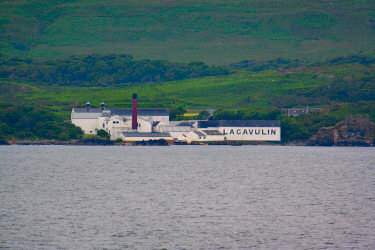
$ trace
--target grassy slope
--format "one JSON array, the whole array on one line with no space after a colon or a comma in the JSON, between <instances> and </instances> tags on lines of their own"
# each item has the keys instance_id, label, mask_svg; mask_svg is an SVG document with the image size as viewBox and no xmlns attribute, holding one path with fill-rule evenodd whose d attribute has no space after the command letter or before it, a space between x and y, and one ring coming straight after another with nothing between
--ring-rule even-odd
<instances>
[{"instance_id":1,"label":"grassy slope","mask_svg":"<svg viewBox=\"0 0 375 250\"><path fill-rule=\"evenodd\" d=\"M52 58L77 54L102 53L120 53L131 54L138 58L165 59L180 61L202 60L214 64L234 62L244 59L267 59L279 57L292 58L305 58L315 61L324 58L372 49L375 38L375 2L370 0L317 0L311 1L289 0L237 0L233 1L215 0L185 0L181 1L129 0L86 1L56 0L47 1L37 0L0 1L0 52L13 56L28 56L46 58Z\"/></svg>"},{"instance_id":2,"label":"grassy slope","mask_svg":"<svg viewBox=\"0 0 375 250\"><path fill-rule=\"evenodd\" d=\"M248 72L242 71L232 75L217 77L210 77L160 83L133 85L125 85L117 87L61 87L32 85L22 82L11 82L7 80L0 80L0 102L7 103L31 103L44 106L68 116L72 107L82 105L88 100L97 108L102 101L106 101L108 107L131 107L131 94L135 92L139 94L139 107L163 107L168 108L181 105L187 108L248 108L256 110L261 108L274 107L285 107L285 103L281 105L274 101L281 97L299 97L302 94L320 87L327 87L335 81L349 81L355 84L364 76L370 79L370 84L374 87L375 72L374 65L366 66L354 63L341 65L321 66L295 69L284 72L274 71ZM308 97L304 97L297 105L310 105ZM294 98L287 104L295 107Z\"/></svg>"}]
</instances>

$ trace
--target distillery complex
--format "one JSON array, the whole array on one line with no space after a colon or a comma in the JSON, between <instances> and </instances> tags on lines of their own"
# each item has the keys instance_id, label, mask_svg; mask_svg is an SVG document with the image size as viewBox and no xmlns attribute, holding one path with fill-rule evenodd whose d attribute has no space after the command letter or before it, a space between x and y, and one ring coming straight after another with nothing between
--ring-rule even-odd
<instances>
[{"instance_id":1,"label":"distillery complex","mask_svg":"<svg viewBox=\"0 0 375 250\"><path fill-rule=\"evenodd\" d=\"M158 140L162 139L188 143L199 142L243 141L281 141L281 136L280 121L263 121L241 120L221 120L217 121L211 120L199 120L169 121L169 109L147 109L137 108L137 94L133 94L133 104L132 109L124 109L106 108L103 102L100 108L91 108L90 102L86 103L86 108L73 108L71 116L71 122L82 129L85 134L95 134L102 129L108 132L112 140L121 139L125 141L141 141Z\"/></svg>"}]
</instances>

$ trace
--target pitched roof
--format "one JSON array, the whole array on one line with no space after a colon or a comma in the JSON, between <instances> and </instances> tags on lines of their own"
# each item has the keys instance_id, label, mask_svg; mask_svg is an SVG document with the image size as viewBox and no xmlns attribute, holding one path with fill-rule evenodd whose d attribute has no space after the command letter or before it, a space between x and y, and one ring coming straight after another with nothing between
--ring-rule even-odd
<instances>
[{"instance_id":1,"label":"pitched roof","mask_svg":"<svg viewBox=\"0 0 375 250\"><path fill-rule=\"evenodd\" d=\"M139 108L137 111L138 116L169 116L169 110L167 109L144 109ZM111 107L110 111L111 109L112 114L121 115L132 115L132 109L112 109Z\"/></svg>"},{"instance_id":2,"label":"pitched roof","mask_svg":"<svg viewBox=\"0 0 375 250\"><path fill-rule=\"evenodd\" d=\"M79 109L77 113L77 109L73 109L71 116L72 119L97 119L97 118L102 116L100 109L94 109L96 110L91 109L88 111L85 110L87 109L82 109L83 110L87 111L85 112L81 112L81 109L80 110Z\"/></svg>"},{"instance_id":3,"label":"pitched roof","mask_svg":"<svg viewBox=\"0 0 375 250\"><path fill-rule=\"evenodd\" d=\"M91 108L87 110L86 108L73 108L72 112L77 113L100 113L102 112L100 108Z\"/></svg>"},{"instance_id":4,"label":"pitched roof","mask_svg":"<svg viewBox=\"0 0 375 250\"><path fill-rule=\"evenodd\" d=\"M199 131L192 131L199 136L203 137L207 136L206 135Z\"/></svg>"},{"instance_id":5,"label":"pitched roof","mask_svg":"<svg viewBox=\"0 0 375 250\"><path fill-rule=\"evenodd\" d=\"M137 110L138 116L169 116L169 110L167 109L144 109L140 108L138 109ZM123 109L107 108L106 111L111 111L111 115L130 116L132 115L132 109ZM102 112L100 108L91 108L87 111L86 108L74 108L72 113L100 113Z\"/></svg>"},{"instance_id":6,"label":"pitched roof","mask_svg":"<svg viewBox=\"0 0 375 250\"><path fill-rule=\"evenodd\" d=\"M124 137L170 137L172 136L168 133L145 133L129 132L124 132L122 133Z\"/></svg>"},{"instance_id":7,"label":"pitched roof","mask_svg":"<svg viewBox=\"0 0 375 250\"><path fill-rule=\"evenodd\" d=\"M177 126L186 126L193 127L194 122L182 122L176 125Z\"/></svg>"},{"instance_id":8,"label":"pitched roof","mask_svg":"<svg viewBox=\"0 0 375 250\"><path fill-rule=\"evenodd\" d=\"M198 128L219 127L280 127L280 121L275 120L269 121L263 121L243 120L221 120L217 121L198 121Z\"/></svg>"},{"instance_id":9,"label":"pitched roof","mask_svg":"<svg viewBox=\"0 0 375 250\"><path fill-rule=\"evenodd\" d=\"M207 135L223 135L223 133L219 132L221 131L215 130L201 130Z\"/></svg>"},{"instance_id":10,"label":"pitched roof","mask_svg":"<svg viewBox=\"0 0 375 250\"><path fill-rule=\"evenodd\" d=\"M191 131L191 127L183 126L177 126L161 125L163 126L159 126L160 131L163 132L187 132Z\"/></svg>"}]
</instances>

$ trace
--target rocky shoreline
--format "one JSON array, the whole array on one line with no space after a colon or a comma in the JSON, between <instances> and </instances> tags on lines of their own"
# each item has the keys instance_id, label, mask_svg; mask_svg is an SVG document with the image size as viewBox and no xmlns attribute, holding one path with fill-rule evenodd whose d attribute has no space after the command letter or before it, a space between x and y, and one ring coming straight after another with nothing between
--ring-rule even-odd
<instances>
[{"instance_id":1,"label":"rocky shoreline","mask_svg":"<svg viewBox=\"0 0 375 250\"><path fill-rule=\"evenodd\" d=\"M369 147L374 146L375 138L375 125L369 121L369 115L359 115L357 116L347 115L344 121L338 123L334 126L321 128L316 135L313 136L307 143L307 145L316 146L360 146Z\"/></svg>"}]
</instances>

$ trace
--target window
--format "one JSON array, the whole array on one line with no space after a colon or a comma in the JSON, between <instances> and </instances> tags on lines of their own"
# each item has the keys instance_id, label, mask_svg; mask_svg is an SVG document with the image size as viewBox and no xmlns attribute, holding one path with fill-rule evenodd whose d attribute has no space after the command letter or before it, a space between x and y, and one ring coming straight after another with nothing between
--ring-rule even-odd
<instances>
[{"instance_id":1,"label":"window","mask_svg":"<svg viewBox=\"0 0 375 250\"><path fill-rule=\"evenodd\" d=\"M105 125L103 122L103 127L104 129Z\"/></svg>"}]
</instances>

